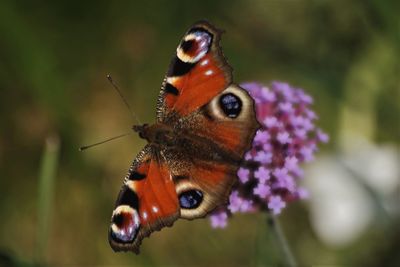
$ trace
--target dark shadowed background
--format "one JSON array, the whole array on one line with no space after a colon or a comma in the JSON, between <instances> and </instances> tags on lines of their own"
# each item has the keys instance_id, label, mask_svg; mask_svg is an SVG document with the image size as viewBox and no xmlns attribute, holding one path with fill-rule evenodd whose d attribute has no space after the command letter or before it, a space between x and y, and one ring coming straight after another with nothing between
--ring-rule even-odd
<instances>
[{"instance_id":1,"label":"dark shadowed background","mask_svg":"<svg viewBox=\"0 0 400 267\"><path fill-rule=\"evenodd\" d=\"M265 214L236 215L225 230L213 230L207 220L177 221L173 227L154 234L143 242L140 257L130 253L114 253L108 244L107 234L111 212L123 178L132 160L145 142L134 135L81 153L77 147L128 131L133 122L123 103L106 79L106 74L111 73L142 122L154 122L157 95L168 64L183 33L195 21L205 18L226 32L221 40L224 53L233 67L235 82L281 80L302 88L314 98L314 108L319 116L318 125L330 135L330 143L321 147L314 163L307 165L305 183L311 193L310 200L291 204L279 217L295 256L301 265L400 266L398 247L400 240L399 142L400 138L400 14L398 1L361 0L347 1L146 1L20 1L2 0L0 7L0 266L30 266L36 262L48 266L275 266L284 262L267 226Z\"/></svg>"}]
</instances>

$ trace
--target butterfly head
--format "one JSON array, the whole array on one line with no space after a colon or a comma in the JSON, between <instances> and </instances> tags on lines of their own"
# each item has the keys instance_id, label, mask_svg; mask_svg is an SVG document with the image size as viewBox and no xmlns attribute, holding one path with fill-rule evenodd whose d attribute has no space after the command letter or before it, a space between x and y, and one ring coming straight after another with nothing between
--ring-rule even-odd
<instances>
[{"instance_id":1,"label":"butterfly head","mask_svg":"<svg viewBox=\"0 0 400 267\"><path fill-rule=\"evenodd\" d=\"M131 128L136 132L137 132L140 138L147 140L148 143L155 145L161 145L165 146L172 145L174 141L173 134L173 130L171 127L161 123L157 123L151 125L147 124L139 125L135 125Z\"/></svg>"},{"instance_id":2,"label":"butterfly head","mask_svg":"<svg viewBox=\"0 0 400 267\"><path fill-rule=\"evenodd\" d=\"M147 141L146 131L147 133L148 124L145 124L141 125L133 125L132 128L133 131L138 133L139 137L143 139L146 139Z\"/></svg>"}]
</instances>

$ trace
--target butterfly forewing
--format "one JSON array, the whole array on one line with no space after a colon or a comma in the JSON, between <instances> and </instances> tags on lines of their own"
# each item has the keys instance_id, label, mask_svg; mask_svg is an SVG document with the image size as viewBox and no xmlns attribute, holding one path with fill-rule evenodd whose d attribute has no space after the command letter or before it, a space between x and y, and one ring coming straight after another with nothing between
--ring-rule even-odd
<instances>
[{"instance_id":1,"label":"butterfly forewing","mask_svg":"<svg viewBox=\"0 0 400 267\"><path fill-rule=\"evenodd\" d=\"M109 240L111 245L115 251L126 251L130 250L138 253L141 240L152 232L161 229L162 227L171 225L179 216L179 206L174 184L172 180L167 166L150 146L146 146L144 150L140 153L133 163L124 181L124 184L117 199L111 220L111 224L109 234Z\"/></svg>"},{"instance_id":2,"label":"butterfly forewing","mask_svg":"<svg viewBox=\"0 0 400 267\"><path fill-rule=\"evenodd\" d=\"M175 56L171 62L160 93L157 109L157 116L159 121L165 121L171 112L175 112L181 116L185 116L196 110L207 103L220 92L226 88L232 81L232 72L223 55L219 43L222 32L206 21L202 21L193 25L185 34L177 48Z\"/></svg>"}]
</instances>

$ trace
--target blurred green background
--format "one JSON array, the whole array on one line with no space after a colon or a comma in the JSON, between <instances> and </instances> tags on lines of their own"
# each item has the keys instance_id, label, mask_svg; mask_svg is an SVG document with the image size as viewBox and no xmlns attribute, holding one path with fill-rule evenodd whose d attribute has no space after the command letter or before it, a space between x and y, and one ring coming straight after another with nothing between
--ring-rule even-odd
<instances>
[{"instance_id":1,"label":"blurred green background","mask_svg":"<svg viewBox=\"0 0 400 267\"><path fill-rule=\"evenodd\" d=\"M279 218L299 265L399 266L400 223L399 156L400 130L400 4L396 0L310 1L207 1L21 1L1 0L0 7L0 266L26 266L38 263L48 266L281 266L284 262L266 223L266 214L251 214L234 216L226 230L212 230L207 220L177 221L173 227L154 234L143 242L140 256L128 253L114 253L108 245L107 234L111 212L123 178L133 158L145 142L133 136L80 153L77 147L130 130L132 119L105 76L111 74L142 121L154 122L157 95L168 64L183 33L193 22L205 18L226 32L221 40L224 52L234 70L236 82L282 80L302 88L314 97L314 107L320 118L317 124L331 136L330 144L320 147L315 163L307 165L305 183L312 195L308 201L291 204ZM325 179L325 174L334 177L329 181L345 187L349 180L358 193L339 191L329 201L323 198L331 187L318 184ZM361 203L362 208L347 209L351 203ZM344 206L336 205L339 199Z\"/></svg>"}]
</instances>

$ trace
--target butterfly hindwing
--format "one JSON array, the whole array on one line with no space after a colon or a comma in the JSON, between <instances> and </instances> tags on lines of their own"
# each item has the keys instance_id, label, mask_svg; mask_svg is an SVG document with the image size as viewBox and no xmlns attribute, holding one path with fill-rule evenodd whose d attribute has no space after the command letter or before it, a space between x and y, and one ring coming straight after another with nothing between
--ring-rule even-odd
<instances>
[{"instance_id":1,"label":"butterfly hindwing","mask_svg":"<svg viewBox=\"0 0 400 267\"><path fill-rule=\"evenodd\" d=\"M171 178L168 168L165 163L150 146L146 146L134 161L124 181L124 184L118 196L111 220L111 224L109 232L109 242L115 251L126 251L131 250L138 254L140 244L143 238L147 236L152 232L171 225L179 216L179 206L174 184Z\"/></svg>"},{"instance_id":2,"label":"butterfly hindwing","mask_svg":"<svg viewBox=\"0 0 400 267\"><path fill-rule=\"evenodd\" d=\"M179 177L175 181L178 196L181 200L182 193L190 191L194 194L201 195L198 206L186 208L181 204L181 217L188 219L203 217L218 206L226 203L232 186L237 181L236 174L245 151L250 148L251 141L256 131L259 126L254 114L254 104L252 99L245 90L236 85L232 84L216 96L206 105L186 117L180 118L175 127L183 130L177 131L179 147L167 148L163 151L174 177Z\"/></svg>"}]
</instances>

